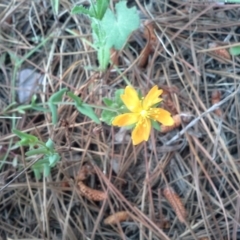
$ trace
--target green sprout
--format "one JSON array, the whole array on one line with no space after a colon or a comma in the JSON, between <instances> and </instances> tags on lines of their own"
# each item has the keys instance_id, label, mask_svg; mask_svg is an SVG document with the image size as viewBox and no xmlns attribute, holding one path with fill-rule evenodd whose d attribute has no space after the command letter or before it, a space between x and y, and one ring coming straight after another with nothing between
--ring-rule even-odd
<instances>
[{"instance_id":1,"label":"green sprout","mask_svg":"<svg viewBox=\"0 0 240 240\"><path fill-rule=\"evenodd\" d=\"M40 159L30 167L33 171L36 179L40 179L42 175L42 172L45 177L49 176L51 168L55 166L59 161L60 160L60 156L55 150L54 146L54 142L50 139L45 143L39 140L36 136L22 132L18 130L14 129L13 132L21 139L18 143L17 141L17 146L28 146L29 148L27 152L25 154L27 158L25 159L28 159L33 156L40 156Z\"/></svg>"},{"instance_id":2,"label":"green sprout","mask_svg":"<svg viewBox=\"0 0 240 240\"><path fill-rule=\"evenodd\" d=\"M109 7L109 0L97 0L96 3L91 5L89 9L82 6L75 6L72 10L72 14L84 14L88 16L91 20L91 24L93 35L93 46L97 51L97 55L101 71L102 70L106 70L108 65L110 61L110 49L113 48L117 50L121 50L124 46L127 40L131 33L139 27L140 23L140 19L137 13L136 7L128 8L126 4L126 1L122 1L116 4L114 13Z\"/></svg>"}]
</instances>

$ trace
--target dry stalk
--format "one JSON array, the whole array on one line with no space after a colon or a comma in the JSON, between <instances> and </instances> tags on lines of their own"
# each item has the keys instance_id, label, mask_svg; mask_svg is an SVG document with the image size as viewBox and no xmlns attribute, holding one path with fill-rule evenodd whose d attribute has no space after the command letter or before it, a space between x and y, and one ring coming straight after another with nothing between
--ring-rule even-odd
<instances>
[{"instance_id":1,"label":"dry stalk","mask_svg":"<svg viewBox=\"0 0 240 240\"><path fill-rule=\"evenodd\" d=\"M95 201L103 201L103 200L107 199L107 194L105 192L93 189L88 187L81 181L78 182L78 183L80 194L90 200Z\"/></svg>"},{"instance_id":2,"label":"dry stalk","mask_svg":"<svg viewBox=\"0 0 240 240\"><path fill-rule=\"evenodd\" d=\"M129 216L129 213L126 211L120 211L118 212L117 212L111 215L104 220L104 224L109 225L118 224L116 223L122 222L128 220Z\"/></svg>"},{"instance_id":3,"label":"dry stalk","mask_svg":"<svg viewBox=\"0 0 240 240\"><path fill-rule=\"evenodd\" d=\"M156 37L152 23L146 23L144 30L144 38L147 39L146 45L145 46L142 50L140 56L138 64L139 67L145 67L148 61L148 58L151 53L154 52L154 47L156 44L157 37Z\"/></svg>"},{"instance_id":4,"label":"dry stalk","mask_svg":"<svg viewBox=\"0 0 240 240\"><path fill-rule=\"evenodd\" d=\"M174 210L180 222L184 223L186 221L187 213L185 208L180 198L172 188L168 187L167 187L163 190L163 194L166 199L167 199Z\"/></svg>"},{"instance_id":5,"label":"dry stalk","mask_svg":"<svg viewBox=\"0 0 240 240\"><path fill-rule=\"evenodd\" d=\"M111 48L110 51L110 58L113 65L118 66L119 64L119 51L113 48Z\"/></svg>"}]
</instances>

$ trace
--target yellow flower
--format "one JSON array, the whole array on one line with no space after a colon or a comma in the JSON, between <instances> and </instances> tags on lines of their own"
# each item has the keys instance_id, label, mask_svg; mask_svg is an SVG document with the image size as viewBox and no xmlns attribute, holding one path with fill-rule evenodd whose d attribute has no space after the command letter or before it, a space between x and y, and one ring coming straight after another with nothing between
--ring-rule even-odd
<instances>
[{"instance_id":1,"label":"yellow flower","mask_svg":"<svg viewBox=\"0 0 240 240\"><path fill-rule=\"evenodd\" d=\"M120 127L127 126L132 124L136 124L134 129L132 133L132 139L134 146L144 141L148 141L151 129L151 120L157 121L166 126L170 126L174 124L174 121L169 112L161 108L153 108L152 106L162 101L159 97L163 91L159 90L157 86L154 86L148 93L145 98L139 99L138 94L134 88L128 85L125 89L124 94L120 95L122 100L130 112L131 113L125 113L118 116L112 121L112 125Z\"/></svg>"}]
</instances>

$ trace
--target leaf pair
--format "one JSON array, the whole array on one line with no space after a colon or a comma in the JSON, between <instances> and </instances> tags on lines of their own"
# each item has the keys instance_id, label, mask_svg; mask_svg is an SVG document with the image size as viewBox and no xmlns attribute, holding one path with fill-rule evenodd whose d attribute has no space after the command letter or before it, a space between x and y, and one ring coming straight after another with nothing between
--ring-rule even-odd
<instances>
[{"instance_id":1,"label":"leaf pair","mask_svg":"<svg viewBox=\"0 0 240 240\"><path fill-rule=\"evenodd\" d=\"M82 100L71 92L68 92L67 94L71 99L75 101L75 106L78 110L80 112L84 115L89 117L91 119L96 123L99 124L101 123L99 119L96 115L92 108L86 104L82 102Z\"/></svg>"},{"instance_id":2,"label":"leaf pair","mask_svg":"<svg viewBox=\"0 0 240 240\"><path fill-rule=\"evenodd\" d=\"M67 88L64 88L53 94L50 98L48 103L49 105L49 107L52 113L52 120L53 124L57 124L58 119L57 108L56 104L57 104L62 101L63 96L66 91L68 96L75 102L75 106L78 110L80 112L84 115L88 116L90 118L95 122L99 124L100 124L100 121L91 107L84 103L83 102L80 98L69 91L67 92L67 90Z\"/></svg>"}]
</instances>

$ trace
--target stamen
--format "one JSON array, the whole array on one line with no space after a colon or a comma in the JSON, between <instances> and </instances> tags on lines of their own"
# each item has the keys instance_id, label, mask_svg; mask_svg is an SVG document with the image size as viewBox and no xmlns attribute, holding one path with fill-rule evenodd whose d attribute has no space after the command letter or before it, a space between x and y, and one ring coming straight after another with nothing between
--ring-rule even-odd
<instances>
[{"instance_id":1,"label":"stamen","mask_svg":"<svg viewBox=\"0 0 240 240\"><path fill-rule=\"evenodd\" d=\"M148 111L145 110L141 110L140 115L143 117L148 117Z\"/></svg>"}]
</instances>

